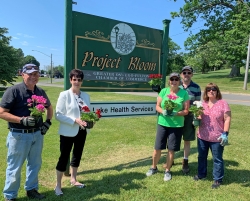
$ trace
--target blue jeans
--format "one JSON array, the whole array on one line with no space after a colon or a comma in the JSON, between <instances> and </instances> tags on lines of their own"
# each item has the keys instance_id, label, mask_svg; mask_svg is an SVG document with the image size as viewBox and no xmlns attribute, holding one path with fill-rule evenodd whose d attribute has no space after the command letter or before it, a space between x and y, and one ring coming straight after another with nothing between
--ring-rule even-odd
<instances>
[{"instance_id":1,"label":"blue jeans","mask_svg":"<svg viewBox=\"0 0 250 201\"><path fill-rule=\"evenodd\" d=\"M213 179L216 181L222 182L222 180L224 176L224 162L222 157L223 155L224 147L220 145L220 142L209 142L198 138L197 142L198 144L198 177L201 178L205 178L207 175L207 159L209 148L211 150L213 158Z\"/></svg>"},{"instance_id":2,"label":"blue jeans","mask_svg":"<svg viewBox=\"0 0 250 201\"><path fill-rule=\"evenodd\" d=\"M12 199L17 197L19 186L20 188L21 172L22 166L27 158L26 171L26 181L24 186L25 190L38 189L38 174L42 163L42 159L41 157L43 145L43 140L44 136L42 135L40 130L34 133L25 133L9 132L8 135L6 144L8 148L7 158L7 162L6 177L5 186L3 191L4 197L8 199Z\"/></svg>"}]
</instances>

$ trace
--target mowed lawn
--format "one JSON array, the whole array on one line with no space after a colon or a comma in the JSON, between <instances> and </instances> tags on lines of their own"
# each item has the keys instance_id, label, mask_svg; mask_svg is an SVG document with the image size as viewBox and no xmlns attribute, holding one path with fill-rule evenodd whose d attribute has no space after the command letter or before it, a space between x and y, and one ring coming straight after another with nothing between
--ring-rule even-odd
<instances>
[{"instance_id":1,"label":"mowed lawn","mask_svg":"<svg viewBox=\"0 0 250 201\"><path fill-rule=\"evenodd\" d=\"M39 177L40 185L40 192L46 194L46 200L54 201L59 200L71 201L75 200L80 201L84 200L107 201L125 201L132 200L136 201L145 200L151 201L174 200L249 200L250 194L249 147L250 138L249 133L250 128L249 119L250 107L238 105L230 105L232 112L232 122L229 137L229 145L225 147L224 155L225 165L225 176L223 185L218 189L211 189L211 185L213 181L212 174L212 166L211 153L209 154L208 169L208 176L206 180L202 181L193 181L192 177L197 173L197 150L196 141L192 142L191 154L189 158L191 171L188 175L183 175L182 171L183 143L180 151L176 153L175 164L172 169L172 180L168 182L163 182L164 170L161 165L165 162L166 150L164 150L158 166L159 173L147 178L145 174L151 166L155 137L157 116L122 118L106 118L100 119L87 137L87 139L79 171L78 180L85 183L87 187L83 189L80 189L70 186L69 177L63 177L63 197L56 197L53 190L56 182L55 168L59 155L59 137L57 133L59 123L53 118L51 130L45 135L43 154L43 162ZM89 92L92 101L155 101L155 97L96 92ZM245 93L240 88L242 81L231 81L231 86L237 86L237 91L230 91L230 87L227 86L229 82L226 77L227 71L223 70L220 76L226 76L223 78L213 77L211 73L203 75L195 75L194 79L198 84L200 80L202 88L209 82L217 82L220 88L229 90L229 92ZM0 164L0 189L4 188L7 147L6 149L7 124L4 120L0 120L0 127L1 131L0 140L0 156L2 160ZM55 109L57 99L62 88L54 87L43 87L46 91ZM23 168L21 187L19 191L18 200L23 201L27 200L23 187L25 178L25 165ZM0 200L5 200L1 196Z\"/></svg>"}]
</instances>

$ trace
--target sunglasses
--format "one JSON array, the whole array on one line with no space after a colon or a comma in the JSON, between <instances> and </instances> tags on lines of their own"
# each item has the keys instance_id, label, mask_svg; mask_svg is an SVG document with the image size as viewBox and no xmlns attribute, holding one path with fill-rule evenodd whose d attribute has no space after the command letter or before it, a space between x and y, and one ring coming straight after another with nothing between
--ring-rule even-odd
<instances>
[{"instance_id":1,"label":"sunglasses","mask_svg":"<svg viewBox=\"0 0 250 201\"><path fill-rule=\"evenodd\" d=\"M170 81L179 81L179 78L170 78Z\"/></svg>"},{"instance_id":2,"label":"sunglasses","mask_svg":"<svg viewBox=\"0 0 250 201\"><path fill-rule=\"evenodd\" d=\"M78 78L78 79L73 78L72 80L75 81L82 82L82 79Z\"/></svg>"},{"instance_id":3,"label":"sunglasses","mask_svg":"<svg viewBox=\"0 0 250 201\"><path fill-rule=\"evenodd\" d=\"M184 76L185 75L187 74L190 75L193 73L189 72L182 72Z\"/></svg>"},{"instance_id":4,"label":"sunglasses","mask_svg":"<svg viewBox=\"0 0 250 201\"><path fill-rule=\"evenodd\" d=\"M37 66L27 66L26 65L25 70L39 70L39 67Z\"/></svg>"},{"instance_id":5,"label":"sunglasses","mask_svg":"<svg viewBox=\"0 0 250 201\"><path fill-rule=\"evenodd\" d=\"M209 87L211 88L207 88L206 91L209 92L212 90L212 91L216 91L218 90L214 87Z\"/></svg>"}]
</instances>

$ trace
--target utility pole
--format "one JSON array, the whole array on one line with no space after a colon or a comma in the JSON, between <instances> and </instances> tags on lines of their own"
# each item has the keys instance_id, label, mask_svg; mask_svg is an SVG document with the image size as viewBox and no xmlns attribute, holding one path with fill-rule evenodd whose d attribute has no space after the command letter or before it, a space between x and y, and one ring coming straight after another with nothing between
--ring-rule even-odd
<instances>
[{"instance_id":1,"label":"utility pole","mask_svg":"<svg viewBox=\"0 0 250 201\"><path fill-rule=\"evenodd\" d=\"M249 68L249 64L250 50L250 35L249 37L248 48L247 57L245 71L245 75L243 89L246 90L247 90L248 75Z\"/></svg>"},{"instance_id":2,"label":"utility pole","mask_svg":"<svg viewBox=\"0 0 250 201\"><path fill-rule=\"evenodd\" d=\"M53 75L52 68L53 70L52 65L52 52L51 55L51 85L52 83L52 79Z\"/></svg>"}]
</instances>

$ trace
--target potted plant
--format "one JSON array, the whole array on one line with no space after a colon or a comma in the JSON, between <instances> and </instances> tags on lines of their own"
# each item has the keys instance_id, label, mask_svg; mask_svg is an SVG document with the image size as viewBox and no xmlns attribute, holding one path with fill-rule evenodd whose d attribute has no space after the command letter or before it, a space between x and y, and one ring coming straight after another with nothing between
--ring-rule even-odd
<instances>
[{"instance_id":1,"label":"potted plant","mask_svg":"<svg viewBox=\"0 0 250 201\"><path fill-rule=\"evenodd\" d=\"M202 104L202 102L200 101L194 101L192 106L189 108L189 112L193 113L194 117L193 121L193 125L196 127L200 125L200 119L198 119L199 116L203 114L204 107L203 109Z\"/></svg>"},{"instance_id":2,"label":"potted plant","mask_svg":"<svg viewBox=\"0 0 250 201\"><path fill-rule=\"evenodd\" d=\"M174 95L169 94L168 96L167 94L168 100L167 99L164 103L164 108L166 109L167 115L170 115L171 116L173 112L174 108L178 107L177 106L177 103L173 102L179 97Z\"/></svg>"},{"instance_id":3,"label":"potted plant","mask_svg":"<svg viewBox=\"0 0 250 201\"><path fill-rule=\"evenodd\" d=\"M151 80L148 82L152 88L152 90L158 92L158 94L161 90L161 86L163 83L162 79L162 75L160 74L150 74L149 77Z\"/></svg>"},{"instance_id":4,"label":"potted plant","mask_svg":"<svg viewBox=\"0 0 250 201\"><path fill-rule=\"evenodd\" d=\"M96 110L96 112L91 112L89 108L87 106L83 106L85 107L82 107L81 116L81 120L86 122L87 124L87 126L85 128L91 129L96 121L100 121L99 120L101 117L101 110L99 109Z\"/></svg>"},{"instance_id":5,"label":"potted plant","mask_svg":"<svg viewBox=\"0 0 250 201\"><path fill-rule=\"evenodd\" d=\"M31 111L30 116L34 117L34 118L36 121L37 124L39 121L42 117L42 116L45 112L45 105L47 101L47 99L42 96L32 95L31 98L27 99L27 104L30 108L28 109Z\"/></svg>"}]
</instances>

